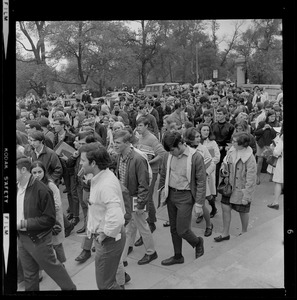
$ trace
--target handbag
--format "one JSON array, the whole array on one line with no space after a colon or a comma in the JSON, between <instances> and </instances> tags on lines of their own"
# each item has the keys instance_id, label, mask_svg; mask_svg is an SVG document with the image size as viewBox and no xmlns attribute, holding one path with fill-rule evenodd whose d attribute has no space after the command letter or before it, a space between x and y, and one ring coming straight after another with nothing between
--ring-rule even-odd
<instances>
[{"instance_id":1,"label":"handbag","mask_svg":"<svg viewBox=\"0 0 297 300\"><path fill-rule=\"evenodd\" d=\"M274 156L273 153L273 149L271 147L267 146L265 146L265 149L263 151L261 156L266 159L267 164L271 165L272 167L276 167L276 162L277 164L278 157Z\"/></svg>"},{"instance_id":2,"label":"handbag","mask_svg":"<svg viewBox=\"0 0 297 300\"><path fill-rule=\"evenodd\" d=\"M224 176L223 177L217 188L217 192L221 194L221 195L226 197L230 197L232 193L232 187L229 181L229 175L230 173L228 159L227 161L227 174Z\"/></svg>"},{"instance_id":3,"label":"handbag","mask_svg":"<svg viewBox=\"0 0 297 300\"><path fill-rule=\"evenodd\" d=\"M232 193L232 187L229 181L229 179L230 178L226 177L222 179L218 186L217 191L219 193L223 196L228 197L230 197Z\"/></svg>"},{"instance_id":4,"label":"handbag","mask_svg":"<svg viewBox=\"0 0 297 300\"><path fill-rule=\"evenodd\" d=\"M267 157L266 160L267 164L271 165L272 167L276 167L277 162L278 158L278 157L271 155Z\"/></svg>"}]
</instances>

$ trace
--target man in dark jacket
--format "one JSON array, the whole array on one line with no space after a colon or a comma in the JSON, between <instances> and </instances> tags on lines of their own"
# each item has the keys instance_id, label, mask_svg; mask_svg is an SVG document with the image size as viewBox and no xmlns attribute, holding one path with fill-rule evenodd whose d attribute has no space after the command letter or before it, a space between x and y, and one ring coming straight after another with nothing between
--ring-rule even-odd
<instances>
[{"instance_id":1,"label":"man in dark jacket","mask_svg":"<svg viewBox=\"0 0 297 300\"><path fill-rule=\"evenodd\" d=\"M231 138L234 131L234 126L230 123L226 121L227 113L227 109L223 107L219 107L217 110L216 114L217 118L217 122L216 122L211 125L213 133L215 137L215 139L219 147L220 153L220 160L218 164L217 162L216 169L216 186L218 186L219 176L219 171L223 160L226 155L226 148L228 143L231 143Z\"/></svg>"},{"instance_id":2,"label":"man in dark jacket","mask_svg":"<svg viewBox=\"0 0 297 300\"><path fill-rule=\"evenodd\" d=\"M17 195L17 219L18 241L18 254L23 269L25 285L25 291L39 291L39 269L41 268L59 285L62 290L77 290L65 268L56 257L52 244L52 229L55 224L56 220L55 204L52 192L45 184L38 180L34 179L30 172L31 162L30 158L24 156L17 159L17 180L18 184Z\"/></svg>"},{"instance_id":3,"label":"man in dark jacket","mask_svg":"<svg viewBox=\"0 0 297 300\"><path fill-rule=\"evenodd\" d=\"M29 155L32 159L32 161L38 160L42 162L46 169L50 177L58 187L59 185L63 171L62 166L58 157L56 153L51 149L44 145L44 133L40 131L34 131L29 134L28 141L32 149Z\"/></svg>"},{"instance_id":4,"label":"man in dark jacket","mask_svg":"<svg viewBox=\"0 0 297 300\"><path fill-rule=\"evenodd\" d=\"M128 190L132 201L134 198L134 203L132 203L132 219L127 226L127 241L122 255L123 261L126 261L126 257L128 252L128 248L135 238L137 228L142 238L146 253L142 259L138 261L139 265L147 264L158 257L155 248L153 237L148 224L146 220L147 216L146 208L148 200L149 187L149 183L148 160L133 148L130 142L131 136L128 130L119 130L115 132L114 139L114 149L118 154L117 169L116 173L121 182Z\"/></svg>"},{"instance_id":5,"label":"man in dark jacket","mask_svg":"<svg viewBox=\"0 0 297 300\"><path fill-rule=\"evenodd\" d=\"M66 188L66 190L69 206L69 213L67 217L75 227L79 222L79 200L75 183L74 176L74 167L68 167L63 159L60 159L63 169L63 177ZM62 141L66 143L74 149L74 144L75 136L68 131L65 130L68 121L64 118L55 118L53 124L55 131L55 141L54 146L56 147L57 144Z\"/></svg>"}]
</instances>

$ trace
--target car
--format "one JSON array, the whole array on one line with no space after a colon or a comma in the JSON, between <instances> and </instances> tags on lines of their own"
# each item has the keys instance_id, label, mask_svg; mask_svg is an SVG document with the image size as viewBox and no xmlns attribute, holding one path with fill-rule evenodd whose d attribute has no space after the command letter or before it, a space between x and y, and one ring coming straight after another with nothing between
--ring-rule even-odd
<instances>
[{"instance_id":1,"label":"car","mask_svg":"<svg viewBox=\"0 0 297 300\"><path fill-rule=\"evenodd\" d=\"M131 96L133 95L126 91L118 91L116 92L111 92L105 95L106 100L107 99L111 99L115 101L119 100L119 97L122 96L129 97L127 96Z\"/></svg>"},{"instance_id":2,"label":"car","mask_svg":"<svg viewBox=\"0 0 297 300\"><path fill-rule=\"evenodd\" d=\"M154 84L147 84L145 88L145 93L144 91L145 96L154 96L152 95L162 96L165 84L167 87L167 91L169 92L174 90L179 87L179 83L156 83Z\"/></svg>"}]
</instances>

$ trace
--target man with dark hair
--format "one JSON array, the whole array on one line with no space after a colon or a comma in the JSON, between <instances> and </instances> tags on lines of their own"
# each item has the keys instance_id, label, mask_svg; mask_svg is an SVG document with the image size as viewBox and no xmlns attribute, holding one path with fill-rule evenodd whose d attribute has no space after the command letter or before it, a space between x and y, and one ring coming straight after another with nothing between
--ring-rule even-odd
<instances>
[{"instance_id":1,"label":"man with dark hair","mask_svg":"<svg viewBox=\"0 0 297 300\"><path fill-rule=\"evenodd\" d=\"M43 131L39 122L34 120L30 121L28 121L28 123L29 127L27 131L28 135L32 132L37 131L43 132L41 131ZM49 136L44 135L44 144L51 149L53 149L54 148L53 143L49 137Z\"/></svg>"},{"instance_id":2,"label":"man with dark hair","mask_svg":"<svg viewBox=\"0 0 297 300\"><path fill-rule=\"evenodd\" d=\"M55 137L53 132L49 130L50 122L48 118L46 117L42 117L39 119L39 123L43 132L45 136L46 139L48 137L51 141L53 146Z\"/></svg>"},{"instance_id":3,"label":"man with dark hair","mask_svg":"<svg viewBox=\"0 0 297 300\"><path fill-rule=\"evenodd\" d=\"M75 227L79 222L79 200L75 183L74 176L74 167L67 167L65 161L61 156L60 160L63 168L63 177L66 188L67 197L68 199L69 207L68 211L69 213L67 217ZM69 132L65 130L66 125L68 121L64 118L55 118L53 124L55 131L55 146L62 141L74 148L74 144L75 136Z\"/></svg>"},{"instance_id":4,"label":"man with dark hair","mask_svg":"<svg viewBox=\"0 0 297 300\"><path fill-rule=\"evenodd\" d=\"M114 103L113 112L112 110L111 114L122 117L124 122L124 125L130 125L130 123L127 112L126 112L120 107L120 103L118 101Z\"/></svg>"},{"instance_id":5,"label":"man with dark hair","mask_svg":"<svg viewBox=\"0 0 297 300\"><path fill-rule=\"evenodd\" d=\"M96 143L90 143L81 147L81 160L82 168L85 174L92 174L89 202L87 230L87 235L93 237L95 241L96 254L95 263L95 269L97 286L99 290L106 289L121 289L116 280L116 274L121 257L125 244L126 237L124 228L125 218L124 220L125 210L121 188L119 181L114 174L109 168L111 161L110 157L105 147L100 146Z\"/></svg>"},{"instance_id":6,"label":"man with dark hair","mask_svg":"<svg viewBox=\"0 0 297 300\"><path fill-rule=\"evenodd\" d=\"M38 160L42 162L46 169L49 175L57 186L59 186L63 171L62 166L58 157L56 153L51 149L44 144L45 137L43 132L39 131L33 131L28 134L28 141L32 148L30 155L33 161Z\"/></svg>"},{"instance_id":7,"label":"man with dark hair","mask_svg":"<svg viewBox=\"0 0 297 300\"><path fill-rule=\"evenodd\" d=\"M157 123L156 119L153 115L149 114L148 110L144 103L142 102L140 102L138 106L138 113L136 116L135 124L136 123L137 119L141 117L146 117L149 121L148 128L158 139L159 137L159 132Z\"/></svg>"},{"instance_id":8,"label":"man with dark hair","mask_svg":"<svg viewBox=\"0 0 297 300\"><path fill-rule=\"evenodd\" d=\"M123 262L127 256L128 246L134 243L137 228L142 237L146 252L146 253L142 259L138 261L139 265L147 264L158 257L155 247L153 237L146 219L147 219L146 206L148 201L149 185L149 180L148 163L144 156L138 152L139 151L131 146L131 134L126 130L117 130L114 135L114 150L118 153L117 168L117 176L123 184L128 190L132 199L135 199L133 206L132 219L127 226L127 241L123 255Z\"/></svg>"},{"instance_id":9,"label":"man with dark hair","mask_svg":"<svg viewBox=\"0 0 297 300\"><path fill-rule=\"evenodd\" d=\"M216 187L218 186L219 176L219 171L223 160L226 155L226 148L228 143L231 143L231 138L234 131L234 126L229 122L227 122L226 118L228 113L227 109L223 107L219 107L216 113L217 119L218 120L211 125L213 133L215 137L215 139L219 147L220 153L220 159L219 163L216 164Z\"/></svg>"},{"instance_id":10,"label":"man with dark hair","mask_svg":"<svg viewBox=\"0 0 297 300\"><path fill-rule=\"evenodd\" d=\"M39 269L42 268L59 286L63 290L77 290L65 268L56 257L52 242L52 229L55 224L56 220L55 202L51 190L43 183L32 176L30 172L31 162L30 158L20 156L17 160L17 169L16 167L18 185L17 196L17 219L18 241L18 253L23 270L25 285L25 291L39 291Z\"/></svg>"},{"instance_id":11,"label":"man with dark hair","mask_svg":"<svg viewBox=\"0 0 297 300\"><path fill-rule=\"evenodd\" d=\"M185 239L195 250L195 257L196 259L204 254L203 238L195 235L191 229L191 222L193 206L196 214L202 214L206 195L206 173L204 160L201 154L194 149L185 145L180 132L168 132L164 137L163 141L164 149L168 152L164 158L160 175L159 188L163 204L167 204L170 228L174 251L174 256L164 260L160 263L163 265L171 265L184 263L184 258L182 255L182 239Z\"/></svg>"},{"instance_id":12,"label":"man with dark hair","mask_svg":"<svg viewBox=\"0 0 297 300\"><path fill-rule=\"evenodd\" d=\"M158 111L154 108L154 100L150 99L146 101L145 104L148 110L148 113L154 116L158 125L159 122L159 115Z\"/></svg>"}]
</instances>

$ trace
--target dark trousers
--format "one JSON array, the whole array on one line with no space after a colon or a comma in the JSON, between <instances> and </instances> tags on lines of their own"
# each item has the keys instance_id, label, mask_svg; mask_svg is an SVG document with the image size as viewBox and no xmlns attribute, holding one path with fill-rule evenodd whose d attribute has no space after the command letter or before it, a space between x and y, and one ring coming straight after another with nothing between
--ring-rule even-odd
<instances>
[{"instance_id":1,"label":"dark trousers","mask_svg":"<svg viewBox=\"0 0 297 300\"><path fill-rule=\"evenodd\" d=\"M96 240L94 240L95 247L96 251L95 264L95 269L97 286L99 290L108 289L121 289L121 288L116 281L116 275L118 268L121 256L125 245L126 237L124 225L121 231L121 239L116 242L114 238L108 237L100 243Z\"/></svg>"},{"instance_id":2,"label":"dark trousers","mask_svg":"<svg viewBox=\"0 0 297 300\"><path fill-rule=\"evenodd\" d=\"M52 242L52 234L50 233L39 240L37 242L33 242L30 237L23 233L20 233L18 239L18 253L23 269L24 278L25 286L25 291L39 291L39 270L41 269L45 271L57 284L62 290L76 290L76 287L70 277L66 270L60 262L56 258Z\"/></svg>"},{"instance_id":3,"label":"dark trousers","mask_svg":"<svg viewBox=\"0 0 297 300\"><path fill-rule=\"evenodd\" d=\"M216 188L218 187L219 181L219 173L221 166L222 163L225 156L226 156L226 152L224 148L223 150L220 151L220 160L216 165Z\"/></svg>"},{"instance_id":4,"label":"dark trousers","mask_svg":"<svg viewBox=\"0 0 297 300\"><path fill-rule=\"evenodd\" d=\"M147 222L150 223L154 223L157 221L156 216L156 209L154 204L153 197L155 185L155 183L157 179L158 173L153 173L151 184L150 183L148 194L148 217Z\"/></svg>"},{"instance_id":5,"label":"dark trousers","mask_svg":"<svg viewBox=\"0 0 297 300\"><path fill-rule=\"evenodd\" d=\"M84 218L84 225L86 228L87 222L88 206L88 205L84 198L83 194L83 189L82 185L78 183L79 184L76 184L77 193L80 205L82 209Z\"/></svg>"},{"instance_id":6,"label":"dark trousers","mask_svg":"<svg viewBox=\"0 0 297 300\"><path fill-rule=\"evenodd\" d=\"M192 210L194 203L191 191L175 191L169 187L169 193L167 201L167 207L170 225L170 229L174 250L175 255L182 255L182 239L184 239L194 248L199 242L198 238L191 229Z\"/></svg>"},{"instance_id":7,"label":"dark trousers","mask_svg":"<svg viewBox=\"0 0 297 300\"><path fill-rule=\"evenodd\" d=\"M70 213L72 213L74 217L79 217L79 199L77 191L77 185L75 181L74 174L70 175L67 171L68 177L68 178L65 182L66 188L68 191L67 195L69 206Z\"/></svg>"}]
</instances>

